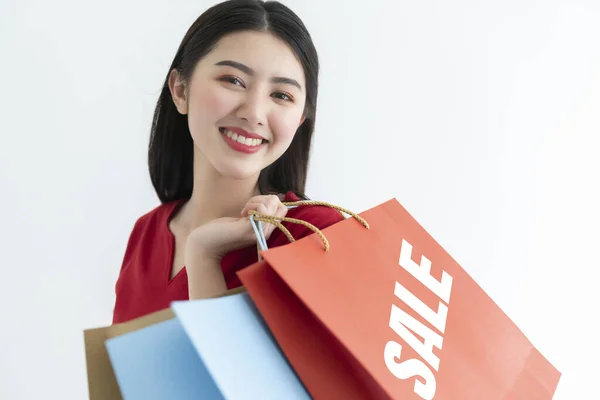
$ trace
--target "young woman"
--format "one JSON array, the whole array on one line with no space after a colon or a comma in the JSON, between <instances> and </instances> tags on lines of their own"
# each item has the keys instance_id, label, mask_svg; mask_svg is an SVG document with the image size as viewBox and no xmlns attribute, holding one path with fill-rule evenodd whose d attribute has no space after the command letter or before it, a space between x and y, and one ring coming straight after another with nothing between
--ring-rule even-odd
<instances>
[{"instance_id":1,"label":"young woman","mask_svg":"<svg viewBox=\"0 0 600 400\"><path fill-rule=\"evenodd\" d=\"M286 216L304 220L322 229L343 219L339 212L326 207L304 206L288 210L281 201L295 201L306 198L304 194L311 140L315 123L319 66L317 54L310 36L301 20L287 7L275 1L245 0L230 0L210 8L196 20L185 35L172 63L156 106L151 132L148 158L151 181L162 204L138 219L131 233L117 283L113 323L123 322L168 307L171 301L193 299L213 296L241 285L235 272L257 261L256 238L248 217L249 210L280 217ZM263 224L269 248L289 243L288 239L271 224ZM303 226L283 223L297 240L313 232Z\"/></svg>"}]
</instances>

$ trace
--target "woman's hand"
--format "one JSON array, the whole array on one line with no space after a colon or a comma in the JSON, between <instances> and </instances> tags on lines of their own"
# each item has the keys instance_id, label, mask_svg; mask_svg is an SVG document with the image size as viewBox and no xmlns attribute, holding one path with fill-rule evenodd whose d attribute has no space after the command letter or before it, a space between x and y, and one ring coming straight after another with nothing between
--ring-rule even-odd
<instances>
[{"instance_id":1,"label":"woman's hand","mask_svg":"<svg viewBox=\"0 0 600 400\"><path fill-rule=\"evenodd\" d=\"M227 286L221 270L221 258L230 251L249 246L256 243L257 239L248 217L248 211L253 210L271 216L284 217L287 213L287 209L281 202L277 196L258 196L249 200L241 213L241 218L222 218L216 219L193 230L188 236L185 248L185 262L188 278L189 300L211 297L215 296L227 290ZM275 228L272 224L264 223L262 229L267 240Z\"/></svg>"},{"instance_id":2,"label":"woman's hand","mask_svg":"<svg viewBox=\"0 0 600 400\"><path fill-rule=\"evenodd\" d=\"M241 212L241 218L219 218L205 224L192 231L188 237L185 250L186 266L196 264L199 257L219 262L224 255L230 251L246 247L256 243L257 239L248 217L248 212L254 210L264 215L283 217L287 214L287 209L276 195L264 195L251 198ZM269 223L263 223L263 231L266 239L268 239L276 227Z\"/></svg>"}]
</instances>

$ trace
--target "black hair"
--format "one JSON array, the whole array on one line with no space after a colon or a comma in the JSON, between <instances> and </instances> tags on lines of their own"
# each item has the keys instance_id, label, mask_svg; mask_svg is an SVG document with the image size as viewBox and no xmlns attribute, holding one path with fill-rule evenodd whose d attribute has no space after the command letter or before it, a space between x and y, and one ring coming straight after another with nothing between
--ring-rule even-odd
<instances>
[{"instance_id":1,"label":"black hair","mask_svg":"<svg viewBox=\"0 0 600 400\"><path fill-rule=\"evenodd\" d=\"M208 54L222 37L233 32L248 31L268 32L287 43L303 67L306 84L305 120L298 129L289 148L279 159L261 171L258 182L259 189L262 194L285 193L290 190L300 197L305 198L305 187L308 170L309 156L316 115L319 65L318 56L310 35L300 18L286 6L276 1L246 0L228 0L209 8L194 22L185 35L171 64L155 109L152 123L148 155L148 166L153 187L162 203L191 198L193 186L193 143L189 130L187 116L178 112L173 101L169 87L169 74L175 69L183 81L188 83L198 61Z\"/></svg>"}]
</instances>

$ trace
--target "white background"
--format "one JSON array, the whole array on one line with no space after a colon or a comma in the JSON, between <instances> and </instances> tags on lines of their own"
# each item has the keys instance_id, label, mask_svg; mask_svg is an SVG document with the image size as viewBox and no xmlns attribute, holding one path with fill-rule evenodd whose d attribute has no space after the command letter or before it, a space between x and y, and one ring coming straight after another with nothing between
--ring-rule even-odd
<instances>
[{"instance_id":1,"label":"white background","mask_svg":"<svg viewBox=\"0 0 600 400\"><path fill-rule=\"evenodd\" d=\"M389 0L351 1L287 0L310 28L321 57L322 68L317 129L308 195L362 211L395 196L461 264L523 330L536 346L564 373L555 399L596 398L599 372L598 321L599 234L600 110L600 3L596 0L395 1ZM0 399L84 399L87 395L82 329L110 324L116 280L127 238L136 218L158 204L148 178L145 155L152 111L167 69L187 28L212 1L45 1L3 0L0 4L0 168L1 256Z\"/></svg>"}]
</instances>

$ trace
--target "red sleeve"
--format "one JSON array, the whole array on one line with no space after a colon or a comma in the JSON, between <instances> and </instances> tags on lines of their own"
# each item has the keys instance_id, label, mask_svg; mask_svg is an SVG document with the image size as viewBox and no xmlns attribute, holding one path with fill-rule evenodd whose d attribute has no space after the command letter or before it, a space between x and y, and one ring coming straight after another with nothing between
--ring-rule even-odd
<instances>
[{"instance_id":1,"label":"red sleeve","mask_svg":"<svg viewBox=\"0 0 600 400\"><path fill-rule=\"evenodd\" d=\"M119 322L122 319L124 299L128 298L130 290L131 278L127 276L129 267L136 263L140 251L143 251L141 240L144 233L147 228L149 219L149 214L142 216L136 220L130 233L122 260L117 280L114 286L115 297L115 303L113 309L113 323Z\"/></svg>"},{"instance_id":2,"label":"red sleeve","mask_svg":"<svg viewBox=\"0 0 600 400\"><path fill-rule=\"evenodd\" d=\"M120 276L124 269L129 263L135 250L136 250L142 230L141 227L143 223L142 222L141 218L135 222L131 231L128 238L120 270Z\"/></svg>"}]
</instances>

